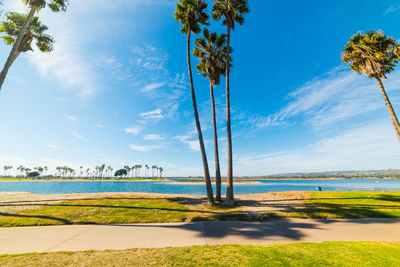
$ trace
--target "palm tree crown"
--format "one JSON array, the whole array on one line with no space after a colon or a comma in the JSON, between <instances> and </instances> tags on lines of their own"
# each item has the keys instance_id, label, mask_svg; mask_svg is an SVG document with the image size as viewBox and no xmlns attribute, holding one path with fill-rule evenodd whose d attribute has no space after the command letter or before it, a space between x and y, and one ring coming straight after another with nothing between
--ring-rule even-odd
<instances>
[{"instance_id":1,"label":"palm tree crown","mask_svg":"<svg viewBox=\"0 0 400 267\"><path fill-rule=\"evenodd\" d=\"M195 40L196 47L192 54L200 59L200 63L197 67L198 72L201 73L202 72L204 77L208 77L213 86L219 85L221 75L225 74L226 65L225 62L226 51L225 53L226 45L226 35L224 34L211 33L206 29L204 29L203 34L204 38L199 38Z\"/></svg>"},{"instance_id":2,"label":"palm tree crown","mask_svg":"<svg viewBox=\"0 0 400 267\"><path fill-rule=\"evenodd\" d=\"M205 0L181 0L180 3L176 3L177 7L175 13L175 17L176 21L183 24L181 28L181 32L185 34L189 34L191 32L197 34L201 32L201 28L200 25L208 25L209 16L206 12L208 5Z\"/></svg>"},{"instance_id":3,"label":"palm tree crown","mask_svg":"<svg viewBox=\"0 0 400 267\"><path fill-rule=\"evenodd\" d=\"M29 26L27 31L24 36L21 44L18 49L18 53L30 51L33 51L32 46L32 41L35 40L36 41L36 45L41 52L51 52L53 49L54 39L50 36L44 33L48 30L48 27L40 22L38 17L34 17L31 24ZM26 20L27 16L26 14L22 14L15 12L9 12L6 16L6 20L2 22L0 28L0 32L4 35L0 37L9 45L14 44L17 37L20 32L25 20Z\"/></svg>"},{"instance_id":4,"label":"palm tree crown","mask_svg":"<svg viewBox=\"0 0 400 267\"><path fill-rule=\"evenodd\" d=\"M399 46L394 39L394 38L386 36L380 31L371 31L365 34L358 33L353 36L345 47L342 56L342 62L351 63L350 68L359 74L363 73L372 78L387 78L386 74L392 71L397 64L400 58L399 51Z\"/></svg>"},{"instance_id":5,"label":"palm tree crown","mask_svg":"<svg viewBox=\"0 0 400 267\"><path fill-rule=\"evenodd\" d=\"M247 0L214 0L213 12L212 16L214 20L219 21L224 16L223 24L229 27L234 30L235 28L235 21L241 25L245 22L244 14L249 12L248 4Z\"/></svg>"},{"instance_id":6,"label":"palm tree crown","mask_svg":"<svg viewBox=\"0 0 400 267\"><path fill-rule=\"evenodd\" d=\"M51 0L46 2L46 0L24 0L25 5L29 5L28 4L32 7L35 6L39 9L46 7L46 3L47 4L51 11L56 12L65 11L67 8L68 2L70 1L66 0Z\"/></svg>"}]
</instances>

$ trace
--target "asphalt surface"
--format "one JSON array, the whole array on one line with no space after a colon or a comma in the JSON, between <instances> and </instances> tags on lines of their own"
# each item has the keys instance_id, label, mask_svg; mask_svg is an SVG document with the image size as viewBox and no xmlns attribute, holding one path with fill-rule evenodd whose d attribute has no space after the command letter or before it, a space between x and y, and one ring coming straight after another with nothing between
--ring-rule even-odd
<instances>
[{"instance_id":1,"label":"asphalt surface","mask_svg":"<svg viewBox=\"0 0 400 267\"><path fill-rule=\"evenodd\" d=\"M400 241L400 219L360 219L338 220L304 220L294 219L292 220L273 220L265 222L241 222L233 221L154 224L110 225L70 225L60 226L26 227L0 228L0 254L14 254L34 252L77 251L94 250L173 247L203 245L238 244L246 244L261 245L277 243L310 242L337 241Z\"/></svg>"}]
</instances>

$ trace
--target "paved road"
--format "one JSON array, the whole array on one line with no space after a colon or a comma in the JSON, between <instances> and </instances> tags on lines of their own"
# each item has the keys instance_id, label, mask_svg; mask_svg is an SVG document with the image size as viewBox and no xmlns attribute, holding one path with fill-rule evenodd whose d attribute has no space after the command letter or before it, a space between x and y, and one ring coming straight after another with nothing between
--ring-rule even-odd
<instances>
[{"instance_id":1,"label":"paved road","mask_svg":"<svg viewBox=\"0 0 400 267\"><path fill-rule=\"evenodd\" d=\"M75 251L115 249L166 247L227 244L252 244L256 245L278 243L301 242L344 241L400 241L400 219L354 219L350 220L277 220L260 223L254 222L203 222L159 224L111 225L77 225L36 227L0 228L0 254L9 254L33 252Z\"/></svg>"}]
</instances>

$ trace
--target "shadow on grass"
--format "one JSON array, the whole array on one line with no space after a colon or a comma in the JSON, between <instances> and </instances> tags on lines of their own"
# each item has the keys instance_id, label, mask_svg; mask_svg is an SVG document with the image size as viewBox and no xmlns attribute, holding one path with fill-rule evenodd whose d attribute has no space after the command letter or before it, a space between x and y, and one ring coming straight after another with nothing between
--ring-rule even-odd
<instances>
[{"instance_id":1,"label":"shadow on grass","mask_svg":"<svg viewBox=\"0 0 400 267\"><path fill-rule=\"evenodd\" d=\"M201 205L205 199L185 197L168 198L134 197L117 197L77 199L75 201L108 201L112 200L121 201L132 201L132 203L120 203L115 205L103 204L92 204L68 203L75 200L68 199L65 203L42 203L47 200L36 201L32 201L36 203L29 204L25 201L17 201L5 203L0 206L33 206L54 208L65 207L80 211L93 208L99 208L113 210L118 209L122 212L117 216L135 216L135 214L124 215L124 210L153 211L154 222L158 222L157 217L168 216L181 220L200 221L266 221L274 219L293 218L330 219L355 218L396 218L400 217L400 196L392 194L377 194L370 197L316 198L311 198L304 201L296 199L297 203L292 202L283 203L294 199L270 200L239 200L234 208L228 207L221 203L215 208L209 208ZM94 218L92 222L86 222L81 219L73 220L70 217L71 209L61 218L39 214L31 214L36 211L34 210L28 210L29 214L22 211L14 214L8 213L0 213L0 216L22 218L32 218L53 220L63 224L97 224ZM164 200L164 203L135 203L135 200L140 201ZM180 204L185 206L181 208L168 207L168 204ZM258 211L252 211L246 207L259 207ZM140 219L140 211L136 216ZM349 201L342 203L336 203L342 201ZM38 213L43 212L39 208ZM361 203L366 201L369 203ZM174 212L175 214L167 213Z\"/></svg>"},{"instance_id":2,"label":"shadow on grass","mask_svg":"<svg viewBox=\"0 0 400 267\"><path fill-rule=\"evenodd\" d=\"M38 219L42 219L53 220L61 222L63 224L69 225L70 224L74 224L70 221L66 219L51 216L39 215L30 215L16 214L6 213L0 212L0 216L8 217L25 218Z\"/></svg>"}]
</instances>

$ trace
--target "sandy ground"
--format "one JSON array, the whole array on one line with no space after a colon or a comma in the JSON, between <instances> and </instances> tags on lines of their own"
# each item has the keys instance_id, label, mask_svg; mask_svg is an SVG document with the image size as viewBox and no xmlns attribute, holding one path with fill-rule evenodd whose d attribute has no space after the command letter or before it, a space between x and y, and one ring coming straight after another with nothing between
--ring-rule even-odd
<instances>
[{"instance_id":1,"label":"sandy ground","mask_svg":"<svg viewBox=\"0 0 400 267\"><path fill-rule=\"evenodd\" d=\"M186 200L190 206L195 206L202 205L205 200L204 196L188 195L153 194L151 193L101 193L79 194L40 195L31 193L17 192L19 193L0 193L0 212L16 212L21 210L38 208L42 205L51 204L55 204L61 202L70 200L91 199L110 197L138 197L161 198L182 198ZM283 192L279 193L272 192L266 193L242 195L236 195L236 201L240 206L239 210L243 212L253 213L273 211L284 212L293 207L300 208L304 206L302 199L307 198L308 194L307 192Z\"/></svg>"}]
</instances>

